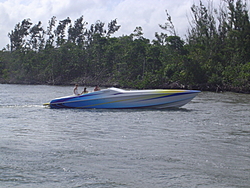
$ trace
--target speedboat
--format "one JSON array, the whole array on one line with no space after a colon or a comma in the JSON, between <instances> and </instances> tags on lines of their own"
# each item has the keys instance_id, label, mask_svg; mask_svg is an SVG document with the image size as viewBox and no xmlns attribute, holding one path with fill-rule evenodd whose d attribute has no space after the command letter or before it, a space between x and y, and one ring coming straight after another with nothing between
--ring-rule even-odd
<instances>
[{"instance_id":1,"label":"speedboat","mask_svg":"<svg viewBox=\"0 0 250 188\"><path fill-rule=\"evenodd\" d=\"M112 88L103 89L99 91L96 91L80 95L69 96L53 99L50 103L46 103L52 108L72 108L87 109L91 108L100 109L126 109L141 108L160 109L180 107L186 104L192 100L200 91L194 90L182 90L166 89L144 90L125 90L117 88L112 87Z\"/></svg>"}]
</instances>

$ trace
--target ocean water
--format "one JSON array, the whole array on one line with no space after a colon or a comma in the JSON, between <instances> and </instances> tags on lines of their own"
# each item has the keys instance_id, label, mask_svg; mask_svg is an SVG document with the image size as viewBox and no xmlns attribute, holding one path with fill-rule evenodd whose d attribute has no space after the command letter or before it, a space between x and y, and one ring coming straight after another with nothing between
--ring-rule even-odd
<instances>
[{"instance_id":1,"label":"ocean water","mask_svg":"<svg viewBox=\"0 0 250 188\"><path fill-rule=\"evenodd\" d=\"M250 188L250 95L226 92L222 93L202 92L188 104L179 109L163 110L128 110L66 109L50 109L41 105L55 98L72 94L73 87L65 86L21 85L12 85L0 84L0 187L37 188L58 187L63 188L73 187L102 188L118 187L127 188L162 188L169 187L220 188L225 187L234 188Z\"/></svg>"}]
</instances>

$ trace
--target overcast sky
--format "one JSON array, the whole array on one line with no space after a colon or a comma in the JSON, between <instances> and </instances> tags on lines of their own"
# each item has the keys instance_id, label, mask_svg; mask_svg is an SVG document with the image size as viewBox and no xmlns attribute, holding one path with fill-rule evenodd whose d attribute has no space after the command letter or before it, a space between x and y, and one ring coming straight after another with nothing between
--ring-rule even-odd
<instances>
[{"instance_id":1,"label":"overcast sky","mask_svg":"<svg viewBox=\"0 0 250 188\"><path fill-rule=\"evenodd\" d=\"M112 20L117 19L118 25L122 26L116 34L116 36L128 35L132 33L136 27L141 26L145 37L151 40L154 39L155 32L160 32L164 31L159 28L159 24L164 24L166 21L166 16L165 9L170 14L178 35L182 37L186 34L189 26L188 19L187 17L190 17L190 8L194 3L198 4L200 0L0 0L0 49L1 49L11 42L9 42L8 33L13 30L16 24L24 19L30 18L32 23L35 24L39 21L41 21L44 29L48 27L48 22L52 16L56 16L57 20L62 20L68 17L73 21L79 18L83 15L84 18L90 25L99 20L107 24ZM213 0L217 2L221 0Z\"/></svg>"}]
</instances>

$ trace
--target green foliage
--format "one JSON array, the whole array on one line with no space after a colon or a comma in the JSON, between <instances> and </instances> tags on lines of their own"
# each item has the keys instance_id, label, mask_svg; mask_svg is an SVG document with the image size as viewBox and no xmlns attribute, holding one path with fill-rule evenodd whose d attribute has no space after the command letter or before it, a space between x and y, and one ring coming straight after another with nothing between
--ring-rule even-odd
<instances>
[{"instance_id":1,"label":"green foliage","mask_svg":"<svg viewBox=\"0 0 250 188\"><path fill-rule=\"evenodd\" d=\"M166 87L166 84L179 83L187 87L207 85L213 87L238 88L249 91L250 75L250 21L246 3L240 0L223 1L219 9L213 8L213 4L209 1L206 7L202 2L191 7L192 18L186 41L180 38L177 34L170 15L166 12L166 24L158 24L164 32L155 34L155 40L151 41L143 37L143 28L137 27L129 36L113 37L111 36L120 29L116 19L106 25L99 20L89 26L82 16L73 22L69 17L58 22L54 16L49 21L46 31L43 27L41 21L33 25L29 19L24 20L16 25L14 29L9 34L10 46L0 52L0 81L12 83L33 83L66 84L77 82L87 85L110 85L137 88L153 88Z\"/></svg>"},{"instance_id":2,"label":"green foliage","mask_svg":"<svg viewBox=\"0 0 250 188\"><path fill-rule=\"evenodd\" d=\"M234 87L248 87L250 81L245 78L246 73L242 70L247 68L247 64L250 59L250 49L249 47L250 43L249 39L250 33L250 22L246 2L245 3L241 0L230 0L223 3L219 10L213 8L212 4L208 4L206 8L200 0L200 6L193 5L191 9L193 14L193 19L191 27L189 31L188 40L189 59L193 62L191 66L199 64L200 70L202 74L194 79L195 83L199 83L199 79L204 83L215 85L231 85ZM198 74L197 70L193 69L191 72Z\"/></svg>"},{"instance_id":3,"label":"green foliage","mask_svg":"<svg viewBox=\"0 0 250 188\"><path fill-rule=\"evenodd\" d=\"M238 65L233 67L231 66L226 67L223 73L224 77L224 79L225 83L230 84L232 84L234 86L241 86L245 85L249 87L250 79L250 61L249 63L243 64Z\"/></svg>"}]
</instances>

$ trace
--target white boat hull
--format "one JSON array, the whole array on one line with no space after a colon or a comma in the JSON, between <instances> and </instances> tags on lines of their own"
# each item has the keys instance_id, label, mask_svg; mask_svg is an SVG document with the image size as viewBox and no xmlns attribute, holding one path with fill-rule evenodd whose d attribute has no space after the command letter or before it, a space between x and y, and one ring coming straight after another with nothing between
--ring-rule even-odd
<instances>
[{"instance_id":1,"label":"white boat hull","mask_svg":"<svg viewBox=\"0 0 250 188\"><path fill-rule=\"evenodd\" d=\"M77 96L71 96L63 97L52 100L49 104L51 108L91 108L110 109L145 108L160 109L169 108L180 107L186 104L192 100L200 91L192 90L159 90L161 89L155 90L136 90L128 91L120 89L114 88L109 88L99 91L85 94Z\"/></svg>"}]
</instances>

